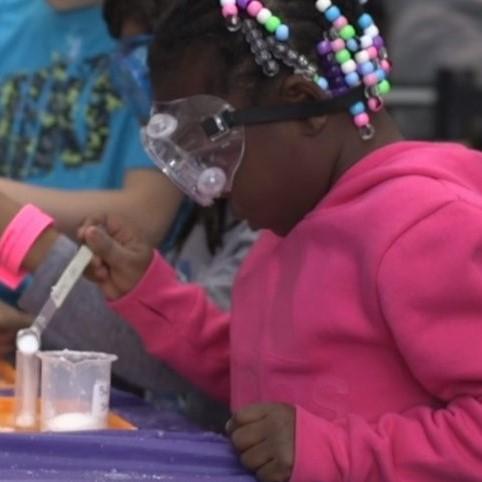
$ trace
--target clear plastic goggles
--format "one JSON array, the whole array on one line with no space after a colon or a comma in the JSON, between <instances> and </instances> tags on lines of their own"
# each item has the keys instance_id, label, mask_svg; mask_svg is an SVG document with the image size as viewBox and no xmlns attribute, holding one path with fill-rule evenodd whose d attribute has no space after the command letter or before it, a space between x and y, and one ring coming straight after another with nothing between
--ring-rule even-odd
<instances>
[{"instance_id":1,"label":"clear plastic goggles","mask_svg":"<svg viewBox=\"0 0 482 482\"><path fill-rule=\"evenodd\" d=\"M142 129L142 136L145 149L153 161L171 181L190 197L203 206L209 206L217 199L231 190L235 175L244 155L245 141L244 127L240 126L231 127L226 124L223 115L235 109L224 100L213 96L201 95L166 103L155 104L148 125Z\"/></svg>"},{"instance_id":2,"label":"clear plastic goggles","mask_svg":"<svg viewBox=\"0 0 482 482\"><path fill-rule=\"evenodd\" d=\"M217 97L204 95L196 96L167 103L157 103L151 113L151 118L148 124L141 132L145 149L154 162L184 193L203 206L211 205L215 199L227 193L231 190L235 175L243 157L245 148L245 126L251 126L310 118L344 111L355 103L366 99L363 85L342 96L320 101L268 106L259 106L236 111L229 103Z\"/></svg>"}]
</instances>

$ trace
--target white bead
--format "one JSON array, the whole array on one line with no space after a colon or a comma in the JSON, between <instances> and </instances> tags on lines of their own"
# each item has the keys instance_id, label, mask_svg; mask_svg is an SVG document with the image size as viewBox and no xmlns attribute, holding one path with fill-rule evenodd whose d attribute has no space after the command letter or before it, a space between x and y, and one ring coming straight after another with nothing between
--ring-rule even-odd
<instances>
[{"instance_id":1,"label":"white bead","mask_svg":"<svg viewBox=\"0 0 482 482\"><path fill-rule=\"evenodd\" d=\"M356 62L359 64L363 64L369 61L370 59L368 52L366 50L362 50L356 54L355 55Z\"/></svg>"},{"instance_id":2,"label":"white bead","mask_svg":"<svg viewBox=\"0 0 482 482\"><path fill-rule=\"evenodd\" d=\"M372 46L373 44L373 40L371 36L365 35L360 38L360 43L362 48L365 49L366 49Z\"/></svg>"},{"instance_id":3,"label":"white bead","mask_svg":"<svg viewBox=\"0 0 482 482\"><path fill-rule=\"evenodd\" d=\"M271 11L270 10L266 8L262 8L258 14L257 17L257 21L261 24L265 24L272 15Z\"/></svg>"},{"instance_id":4,"label":"white bead","mask_svg":"<svg viewBox=\"0 0 482 482\"><path fill-rule=\"evenodd\" d=\"M236 4L236 0L220 0L221 6L231 5L235 5Z\"/></svg>"},{"instance_id":5,"label":"white bead","mask_svg":"<svg viewBox=\"0 0 482 482\"><path fill-rule=\"evenodd\" d=\"M324 13L328 8L332 6L332 1L330 0L317 0L316 5L315 3L316 8L319 12Z\"/></svg>"},{"instance_id":6,"label":"white bead","mask_svg":"<svg viewBox=\"0 0 482 482\"><path fill-rule=\"evenodd\" d=\"M345 75L347 75L357 70L357 65L355 61L351 59L341 65L341 68Z\"/></svg>"},{"instance_id":7,"label":"white bead","mask_svg":"<svg viewBox=\"0 0 482 482\"><path fill-rule=\"evenodd\" d=\"M378 27L375 25L373 24L365 30L365 34L370 37L373 38L377 37L379 34L380 33Z\"/></svg>"}]
</instances>

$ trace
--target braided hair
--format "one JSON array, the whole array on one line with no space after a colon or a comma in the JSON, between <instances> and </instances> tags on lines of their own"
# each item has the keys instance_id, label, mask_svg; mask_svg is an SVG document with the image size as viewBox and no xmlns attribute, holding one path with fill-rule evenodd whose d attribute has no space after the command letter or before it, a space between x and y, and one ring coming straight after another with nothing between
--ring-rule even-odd
<instances>
[{"instance_id":1,"label":"braided hair","mask_svg":"<svg viewBox=\"0 0 482 482\"><path fill-rule=\"evenodd\" d=\"M163 75L189 47L195 45L199 50L205 44L217 46L222 71L226 74L224 86L227 92L234 82L246 81L242 88L247 90L251 87L254 95L264 85L270 82L258 67L248 45L242 35L229 32L220 11L219 0L177 0L169 12L161 15L155 41L151 51L150 66L154 81L161 79ZM303 53L311 62L318 63L319 59L316 52L316 44L331 27L322 15L318 15L315 9L314 0L263 0L265 6L284 19L290 27L290 44L299 52ZM333 4L337 5L353 26L365 9L358 0L334 0ZM365 10L379 20L383 11L381 0L372 0L371 7Z\"/></svg>"}]
</instances>

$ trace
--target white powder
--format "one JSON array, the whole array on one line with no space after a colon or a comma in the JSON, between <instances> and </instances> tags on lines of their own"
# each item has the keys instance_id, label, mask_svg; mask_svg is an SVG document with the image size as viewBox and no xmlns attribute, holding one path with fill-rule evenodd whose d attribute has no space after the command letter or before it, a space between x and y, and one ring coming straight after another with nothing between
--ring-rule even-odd
<instances>
[{"instance_id":1,"label":"white powder","mask_svg":"<svg viewBox=\"0 0 482 482\"><path fill-rule=\"evenodd\" d=\"M26 333L22 335L17 337L17 349L22 353L28 355L32 355L38 352L40 348L39 338L33 333L26 332Z\"/></svg>"},{"instance_id":2,"label":"white powder","mask_svg":"<svg viewBox=\"0 0 482 482\"><path fill-rule=\"evenodd\" d=\"M44 424L44 430L47 431L57 432L72 431L95 430L100 430L105 429L105 424L104 420L97 417L95 417L88 413L73 412L57 416L45 421Z\"/></svg>"}]
</instances>

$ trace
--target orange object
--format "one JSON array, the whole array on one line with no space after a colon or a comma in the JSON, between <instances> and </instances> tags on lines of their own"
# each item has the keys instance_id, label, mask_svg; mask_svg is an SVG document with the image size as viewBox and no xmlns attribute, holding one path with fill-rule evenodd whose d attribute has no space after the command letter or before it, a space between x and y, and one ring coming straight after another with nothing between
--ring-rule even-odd
<instances>
[{"instance_id":1,"label":"orange object","mask_svg":"<svg viewBox=\"0 0 482 482\"><path fill-rule=\"evenodd\" d=\"M12 388L15 383L15 370L11 364L3 360L0 360L0 388Z\"/></svg>"},{"instance_id":2,"label":"orange object","mask_svg":"<svg viewBox=\"0 0 482 482\"><path fill-rule=\"evenodd\" d=\"M32 430L25 430L15 427L14 418L15 402L13 397L0 397L0 432L28 432L32 431L36 432L40 432L40 428L38 426ZM137 428L122 417L112 412L110 412L108 416L108 430L134 430Z\"/></svg>"}]
</instances>

